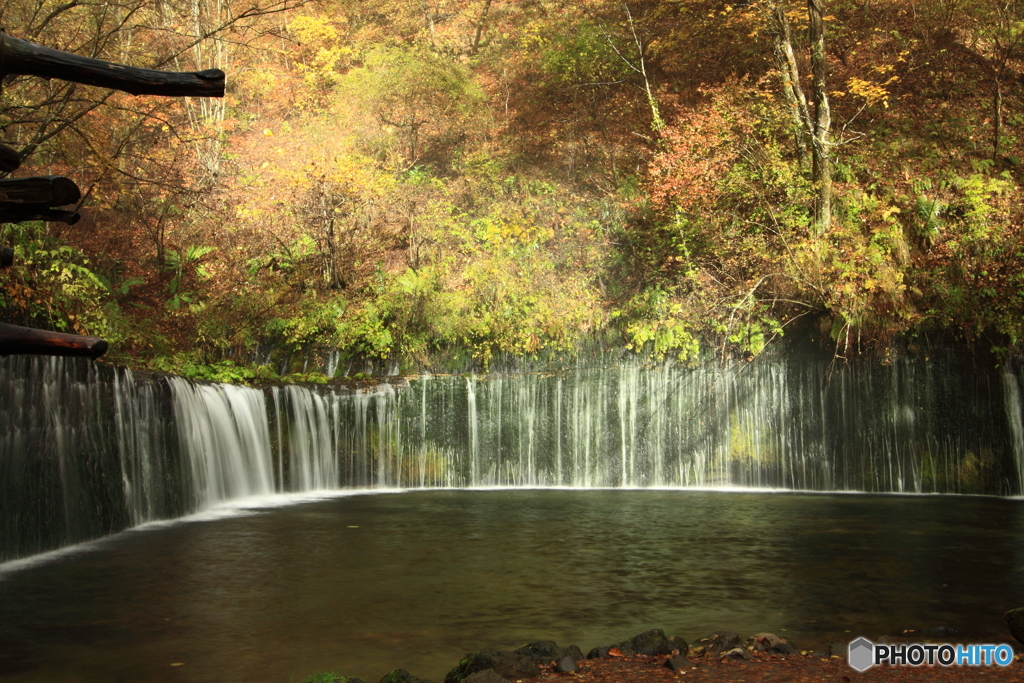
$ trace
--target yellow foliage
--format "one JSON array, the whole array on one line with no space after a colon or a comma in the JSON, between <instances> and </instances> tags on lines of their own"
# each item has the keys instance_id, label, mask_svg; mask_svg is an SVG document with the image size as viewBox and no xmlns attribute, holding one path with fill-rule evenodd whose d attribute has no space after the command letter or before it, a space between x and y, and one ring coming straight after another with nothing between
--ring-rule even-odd
<instances>
[{"instance_id":1,"label":"yellow foliage","mask_svg":"<svg viewBox=\"0 0 1024 683\"><path fill-rule=\"evenodd\" d=\"M854 77L847 80L847 88L849 93L862 98L870 106L881 103L883 107L888 108L889 104L890 91L886 87L896 80L895 77L888 80L883 84L874 83L858 78Z\"/></svg>"},{"instance_id":2,"label":"yellow foliage","mask_svg":"<svg viewBox=\"0 0 1024 683\"><path fill-rule=\"evenodd\" d=\"M303 44L316 46L333 45L338 37L338 32L326 17L304 15L296 17L288 24L288 28Z\"/></svg>"}]
</instances>

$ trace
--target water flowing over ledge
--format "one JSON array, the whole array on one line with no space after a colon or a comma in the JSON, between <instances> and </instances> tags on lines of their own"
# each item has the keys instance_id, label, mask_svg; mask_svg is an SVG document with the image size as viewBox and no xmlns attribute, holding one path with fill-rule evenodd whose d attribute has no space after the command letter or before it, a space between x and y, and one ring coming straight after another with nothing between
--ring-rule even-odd
<instances>
[{"instance_id":1,"label":"water flowing over ledge","mask_svg":"<svg viewBox=\"0 0 1024 683\"><path fill-rule=\"evenodd\" d=\"M175 518L239 498L355 487L388 488L513 486L634 487L742 487L832 491L975 493L1018 496L1024 489L1024 435L1019 380L1010 370L987 367L948 351L926 359L899 358L834 365L826 357L784 353L736 364L707 362L693 368L671 363L644 364L633 357L559 372L496 375L422 376L357 392L338 387L277 386L258 389L136 374L125 368L73 359L17 357L0 358L0 545L0 562L26 556L156 520Z\"/></svg>"}]
</instances>

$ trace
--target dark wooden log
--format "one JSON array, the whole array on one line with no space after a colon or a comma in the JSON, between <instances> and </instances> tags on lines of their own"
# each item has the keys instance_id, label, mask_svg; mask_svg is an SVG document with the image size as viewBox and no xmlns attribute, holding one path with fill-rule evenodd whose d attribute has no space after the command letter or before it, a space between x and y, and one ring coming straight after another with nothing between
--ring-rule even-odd
<instances>
[{"instance_id":1,"label":"dark wooden log","mask_svg":"<svg viewBox=\"0 0 1024 683\"><path fill-rule=\"evenodd\" d=\"M119 90L137 95L145 94L167 96L223 97L225 84L225 73L217 68L198 72L169 72L125 66L81 56L42 46L4 34L0 35L0 75L26 75L57 79Z\"/></svg>"},{"instance_id":2,"label":"dark wooden log","mask_svg":"<svg viewBox=\"0 0 1024 683\"><path fill-rule=\"evenodd\" d=\"M107 351L108 343L100 338L46 331L0 323L0 356L13 355L41 355L86 357L95 359L101 356Z\"/></svg>"},{"instance_id":3,"label":"dark wooden log","mask_svg":"<svg viewBox=\"0 0 1024 683\"><path fill-rule=\"evenodd\" d=\"M20 167L21 157L17 151L6 145L0 144L0 172L7 173L12 172Z\"/></svg>"},{"instance_id":4,"label":"dark wooden log","mask_svg":"<svg viewBox=\"0 0 1024 683\"><path fill-rule=\"evenodd\" d=\"M0 223L17 223L38 220L42 221L61 222L70 225L76 224L82 217L76 212L51 208L47 203L20 203L0 201Z\"/></svg>"},{"instance_id":5,"label":"dark wooden log","mask_svg":"<svg viewBox=\"0 0 1024 683\"><path fill-rule=\"evenodd\" d=\"M6 248L0 249L0 268L7 268L12 266L14 261L14 249L8 247Z\"/></svg>"},{"instance_id":6,"label":"dark wooden log","mask_svg":"<svg viewBox=\"0 0 1024 683\"><path fill-rule=\"evenodd\" d=\"M70 179L60 176L39 176L35 177L8 179L0 179L0 202L29 203L44 204L48 207L62 206L78 202L81 198L81 193L77 185Z\"/></svg>"}]
</instances>

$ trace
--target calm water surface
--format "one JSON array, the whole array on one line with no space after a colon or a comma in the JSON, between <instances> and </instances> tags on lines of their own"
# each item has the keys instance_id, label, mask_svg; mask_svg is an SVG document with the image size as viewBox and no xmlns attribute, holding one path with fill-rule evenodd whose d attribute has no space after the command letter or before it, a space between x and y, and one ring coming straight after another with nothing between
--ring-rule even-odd
<instances>
[{"instance_id":1,"label":"calm water surface","mask_svg":"<svg viewBox=\"0 0 1024 683\"><path fill-rule=\"evenodd\" d=\"M963 640L1009 641L1001 614L1024 603L1024 501L984 498L668 491L503 490L499 491L437 491L333 498L213 521L183 523L125 533L76 552L24 569L0 568L0 681L93 681L288 682L324 669L374 680L395 667L439 681L465 652L487 646L516 647L529 640L549 639L590 649L656 626L691 640L721 627L747 635L763 630L787 634L800 647L823 647L830 641L942 626L961 630Z\"/></svg>"}]
</instances>

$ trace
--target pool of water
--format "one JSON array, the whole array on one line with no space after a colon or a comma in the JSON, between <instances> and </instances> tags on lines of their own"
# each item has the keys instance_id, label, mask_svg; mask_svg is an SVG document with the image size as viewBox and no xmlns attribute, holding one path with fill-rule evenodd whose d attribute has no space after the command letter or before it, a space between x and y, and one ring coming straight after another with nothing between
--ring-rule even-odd
<instances>
[{"instance_id":1,"label":"pool of water","mask_svg":"<svg viewBox=\"0 0 1024 683\"><path fill-rule=\"evenodd\" d=\"M33 565L0 565L0 681L299 681L314 671L331 670L372 680L397 667L439 682L463 653L487 646L513 648L530 640L549 639L590 649L657 627L691 640L723 627L740 632L773 631L789 637L801 648L825 647L829 641L943 626L962 632L950 640L1011 642L1001 615L1009 608L1024 606L1024 501L981 497L853 495L655 490L447 490L328 498L207 521L192 521L130 531Z\"/></svg>"}]
</instances>

